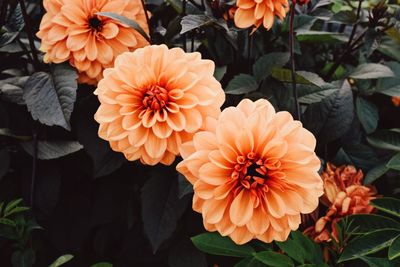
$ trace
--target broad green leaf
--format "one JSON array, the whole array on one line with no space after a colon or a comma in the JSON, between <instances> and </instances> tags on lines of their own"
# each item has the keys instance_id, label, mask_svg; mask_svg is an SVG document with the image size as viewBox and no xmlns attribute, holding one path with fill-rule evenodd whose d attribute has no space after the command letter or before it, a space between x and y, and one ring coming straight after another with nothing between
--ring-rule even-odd
<instances>
[{"instance_id":1,"label":"broad green leaf","mask_svg":"<svg viewBox=\"0 0 400 267\"><path fill-rule=\"evenodd\" d=\"M237 95L244 94L257 90L258 84L256 80L253 76L246 74L240 74L238 75L237 75L230 81L225 90L226 95L227 94L232 94Z\"/></svg>"},{"instance_id":2,"label":"broad green leaf","mask_svg":"<svg viewBox=\"0 0 400 267\"><path fill-rule=\"evenodd\" d=\"M204 233L191 238L194 245L200 250L209 254L225 256L240 257L246 257L250 256L255 253L254 249L250 246L246 244L242 245L238 245L233 242L229 237L221 237L218 233L214 232L215 233Z\"/></svg>"},{"instance_id":3,"label":"broad green leaf","mask_svg":"<svg viewBox=\"0 0 400 267\"><path fill-rule=\"evenodd\" d=\"M322 252L321 247L308 237L303 234L302 232L298 231L292 231L290 235L293 241L300 245L300 247L302 247L305 252L305 261L315 263L319 266L324 263L323 262L323 256Z\"/></svg>"},{"instance_id":4,"label":"broad green leaf","mask_svg":"<svg viewBox=\"0 0 400 267\"><path fill-rule=\"evenodd\" d=\"M386 149L400 152L400 133L399 129L391 129L389 130L380 130L368 136L367 139L368 143L375 147L383 149Z\"/></svg>"},{"instance_id":5,"label":"broad green leaf","mask_svg":"<svg viewBox=\"0 0 400 267\"><path fill-rule=\"evenodd\" d=\"M357 17L354 11L346 10L342 11L340 11L332 16L330 20L332 22L336 22L346 24L353 24L356 22L357 18Z\"/></svg>"},{"instance_id":6,"label":"broad green leaf","mask_svg":"<svg viewBox=\"0 0 400 267\"><path fill-rule=\"evenodd\" d=\"M386 37L383 37L379 47L378 48L379 52L383 53L385 55L394 59L398 61L400 61L400 46L388 36L384 36Z\"/></svg>"},{"instance_id":7,"label":"broad green leaf","mask_svg":"<svg viewBox=\"0 0 400 267\"><path fill-rule=\"evenodd\" d=\"M388 256L389 260L392 260L396 258L400 257L400 234L392 243L389 248L388 252Z\"/></svg>"},{"instance_id":8,"label":"broad green leaf","mask_svg":"<svg viewBox=\"0 0 400 267\"><path fill-rule=\"evenodd\" d=\"M400 63L396 62L386 62L385 64L395 73L395 77L378 79L376 88L376 92L391 96L396 96L400 97Z\"/></svg>"},{"instance_id":9,"label":"broad green leaf","mask_svg":"<svg viewBox=\"0 0 400 267\"><path fill-rule=\"evenodd\" d=\"M364 184L370 184L385 174L385 173L390 169L386 167L386 164L380 164L369 170L364 180Z\"/></svg>"},{"instance_id":10,"label":"broad green leaf","mask_svg":"<svg viewBox=\"0 0 400 267\"><path fill-rule=\"evenodd\" d=\"M350 215L341 220L347 222L346 234L353 235L365 234L379 230L389 229L392 230L400 230L400 222L395 221L391 218L380 215L374 214L357 214L353 215Z\"/></svg>"},{"instance_id":11,"label":"broad green leaf","mask_svg":"<svg viewBox=\"0 0 400 267\"><path fill-rule=\"evenodd\" d=\"M382 197L384 198L379 198L371 200L370 203L370 204L376 208L381 211L395 216L400 217L400 200L395 198L387 197Z\"/></svg>"},{"instance_id":12,"label":"broad green leaf","mask_svg":"<svg viewBox=\"0 0 400 267\"><path fill-rule=\"evenodd\" d=\"M304 263L305 261L306 255L305 257L306 252L304 247L303 247L297 242L292 239L287 239L286 241L282 242L275 242L278 247L289 256L295 260L299 263Z\"/></svg>"},{"instance_id":13,"label":"broad green leaf","mask_svg":"<svg viewBox=\"0 0 400 267\"><path fill-rule=\"evenodd\" d=\"M58 267L71 260L74 256L69 254L68 254L61 256L54 261L49 267Z\"/></svg>"},{"instance_id":14,"label":"broad green leaf","mask_svg":"<svg viewBox=\"0 0 400 267\"><path fill-rule=\"evenodd\" d=\"M366 99L362 97L357 97L356 102L356 109L358 117L366 133L369 134L375 131L377 127L379 118L378 108L372 103Z\"/></svg>"},{"instance_id":15,"label":"broad green leaf","mask_svg":"<svg viewBox=\"0 0 400 267\"><path fill-rule=\"evenodd\" d=\"M291 83L292 81L292 79L291 70L282 68L273 68L272 71L271 76L275 79L282 82L287 83ZM312 85L313 83L308 80L300 75L296 72L296 76L295 74L296 79L296 83L299 84Z\"/></svg>"},{"instance_id":16,"label":"broad green leaf","mask_svg":"<svg viewBox=\"0 0 400 267\"><path fill-rule=\"evenodd\" d=\"M398 153L392 157L386 165L386 167L391 169L400 170L400 153Z\"/></svg>"},{"instance_id":17,"label":"broad green leaf","mask_svg":"<svg viewBox=\"0 0 400 267\"><path fill-rule=\"evenodd\" d=\"M0 218L0 224L7 225L7 226L16 227L16 223L12 220L7 218Z\"/></svg>"},{"instance_id":18,"label":"broad green leaf","mask_svg":"<svg viewBox=\"0 0 400 267\"><path fill-rule=\"evenodd\" d=\"M348 39L346 35L339 33L328 32L318 31L306 30L308 31L299 31L296 35L297 40L300 42L321 43L335 43L346 42Z\"/></svg>"},{"instance_id":19,"label":"broad green leaf","mask_svg":"<svg viewBox=\"0 0 400 267\"><path fill-rule=\"evenodd\" d=\"M239 262L234 265L234 267L265 267L265 265L261 262L255 258L253 257L247 257L249 258L245 258Z\"/></svg>"},{"instance_id":20,"label":"broad green leaf","mask_svg":"<svg viewBox=\"0 0 400 267\"><path fill-rule=\"evenodd\" d=\"M214 77L219 81L221 81L225 74L227 70L227 66L222 66L220 67L216 67L214 71Z\"/></svg>"},{"instance_id":21,"label":"broad green leaf","mask_svg":"<svg viewBox=\"0 0 400 267\"><path fill-rule=\"evenodd\" d=\"M289 257L279 253L271 251L262 251L264 252L259 252L254 254L254 257L261 262L271 267L293 267L295 266L293 262Z\"/></svg>"},{"instance_id":22,"label":"broad green leaf","mask_svg":"<svg viewBox=\"0 0 400 267\"><path fill-rule=\"evenodd\" d=\"M373 79L389 77L393 77L394 75L393 71L388 67L384 65L375 63L367 63L357 66L349 75L349 77L356 79Z\"/></svg>"},{"instance_id":23,"label":"broad green leaf","mask_svg":"<svg viewBox=\"0 0 400 267\"><path fill-rule=\"evenodd\" d=\"M149 36L144 30L137 22L126 17L122 15L111 12L99 12L95 14L101 16L102 16L113 19L134 29L141 35L149 42L151 41Z\"/></svg>"},{"instance_id":24,"label":"broad green leaf","mask_svg":"<svg viewBox=\"0 0 400 267\"><path fill-rule=\"evenodd\" d=\"M38 150L37 157L42 160L47 160L59 158L63 157L76 152L82 149L83 147L79 142L73 141L38 141ZM34 149L34 145L32 141L28 141L26 142L21 142L20 144L22 147L28 154L33 155Z\"/></svg>"},{"instance_id":25,"label":"broad green leaf","mask_svg":"<svg viewBox=\"0 0 400 267\"><path fill-rule=\"evenodd\" d=\"M273 68L279 67L283 67L289 60L290 56L288 52L273 52L275 53L270 53L263 56L258 59L253 66L253 74L257 81L259 82L263 79L271 75Z\"/></svg>"},{"instance_id":26,"label":"broad green leaf","mask_svg":"<svg viewBox=\"0 0 400 267\"><path fill-rule=\"evenodd\" d=\"M70 131L70 117L74 107L74 103L76 99L77 81L77 75L75 70L67 64L58 64L52 66L52 74L44 72L37 72L32 75L25 84L23 97L34 120L38 120L42 123L49 126L60 126Z\"/></svg>"},{"instance_id":27,"label":"broad green leaf","mask_svg":"<svg viewBox=\"0 0 400 267\"><path fill-rule=\"evenodd\" d=\"M358 144L356 145L350 145L340 148L335 158L335 162L338 164L350 164L358 167L367 171L371 169L381 163L380 159L374 149L370 146L362 144Z\"/></svg>"},{"instance_id":28,"label":"broad green leaf","mask_svg":"<svg viewBox=\"0 0 400 267\"><path fill-rule=\"evenodd\" d=\"M359 258L369 265L369 267L398 267L400 262L395 260L393 261L391 261L387 258L369 257L363 256Z\"/></svg>"},{"instance_id":29,"label":"broad green leaf","mask_svg":"<svg viewBox=\"0 0 400 267\"><path fill-rule=\"evenodd\" d=\"M308 90L309 93L305 93L303 92L301 97L298 98L299 102L305 104L309 105L311 104L320 102L327 97L328 97L339 90L338 88L327 89L323 89L316 87L313 86L312 88L316 88L316 90ZM302 88L303 89L308 86L303 85ZM299 92L300 94L300 89Z\"/></svg>"},{"instance_id":30,"label":"broad green leaf","mask_svg":"<svg viewBox=\"0 0 400 267\"><path fill-rule=\"evenodd\" d=\"M182 28L180 34L184 34L195 29L206 26L212 25L217 23L217 20L213 17L207 15L201 14L190 14L182 18L181 23Z\"/></svg>"},{"instance_id":31,"label":"broad green leaf","mask_svg":"<svg viewBox=\"0 0 400 267\"><path fill-rule=\"evenodd\" d=\"M15 207L6 214L4 215L6 216L10 216L10 215L19 213L30 210L30 208L28 207Z\"/></svg>"},{"instance_id":32,"label":"broad green leaf","mask_svg":"<svg viewBox=\"0 0 400 267\"><path fill-rule=\"evenodd\" d=\"M400 234L400 230L377 230L379 231L372 232L361 236L353 240L347 244L342 253L338 261L339 263L357 258L374 253L387 247L391 244L396 237Z\"/></svg>"},{"instance_id":33,"label":"broad green leaf","mask_svg":"<svg viewBox=\"0 0 400 267\"><path fill-rule=\"evenodd\" d=\"M14 103L20 105L25 105L25 101L23 99L23 89L25 84L29 77L30 76L24 76L20 77L13 77L1 80L0 81L0 87L1 99L5 101Z\"/></svg>"},{"instance_id":34,"label":"broad green leaf","mask_svg":"<svg viewBox=\"0 0 400 267\"><path fill-rule=\"evenodd\" d=\"M5 217L16 207L22 202L22 199L16 199L11 201L6 205L6 206L4 210L4 215Z\"/></svg>"},{"instance_id":35,"label":"broad green leaf","mask_svg":"<svg viewBox=\"0 0 400 267\"><path fill-rule=\"evenodd\" d=\"M99 262L101 263L96 263L96 264L89 266L92 267L113 267L113 264L106 262Z\"/></svg>"}]
</instances>

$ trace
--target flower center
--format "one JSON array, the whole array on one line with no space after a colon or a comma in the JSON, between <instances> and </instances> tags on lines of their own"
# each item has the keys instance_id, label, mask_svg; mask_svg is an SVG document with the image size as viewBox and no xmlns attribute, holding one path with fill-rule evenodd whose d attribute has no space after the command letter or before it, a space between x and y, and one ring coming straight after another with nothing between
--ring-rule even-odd
<instances>
[{"instance_id":1,"label":"flower center","mask_svg":"<svg viewBox=\"0 0 400 267\"><path fill-rule=\"evenodd\" d=\"M167 105L168 101L168 91L164 88L161 87L157 85L153 85L145 92L143 100L143 104L145 108L149 108L153 110L160 110L164 108Z\"/></svg>"},{"instance_id":2,"label":"flower center","mask_svg":"<svg viewBox=\"0 0 400 267\"><path fill-rule=\"evenodd\" d=\"M244 187L248 189L257 187L259 185L265 185L269 177L268 172L267 162L257 157L256 153L250 152L245 156L241 156L243 155L237 157L237 163L234 168L234 170L231 176L234 179L238 179L238 182Z\"/></svg>"},{"instance_id":3,"label":"flower center","mask_svg":"<svg viewBox=\"0 0 400 267\"><path fill-rule=\"evenodd\" d=\"M97 18L99 17L92 17L91 19L90 17L88 24L89 22L89 27L94 31L101 31L103 26L103 22L99 19Z\"/></svg>"}]
</instances>

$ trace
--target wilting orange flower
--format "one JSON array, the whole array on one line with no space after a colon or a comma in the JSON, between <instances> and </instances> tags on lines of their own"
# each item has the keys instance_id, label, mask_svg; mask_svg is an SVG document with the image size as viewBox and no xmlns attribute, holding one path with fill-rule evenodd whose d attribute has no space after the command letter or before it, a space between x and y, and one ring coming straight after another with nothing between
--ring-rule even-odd
<instances>
[{"instance_id":1,"label":"wilting orange flower","mask_svg":"<svg viewBox=\"0 0 400 267\"><path fill-rule=\"evenodd\" d=\"M184 160L176 167L194 186L193 209L202 214L205 228L209 231L217 231L224 236L230 236L235 243L242 244L256 238L266 242L286 240L291 230L296 230L301 222L300 213L311 213L318 205L318 199L323 193L323 184L318 172L320 162L314 151L316 141L314 136L302 126L299 121L294 121L288 112L280 112L276 113L272 105L264 99L253 102L244 98L237 107L226 108L217 119L209 119L205 130L195 134L193 140L182 145L181 154Z\"/></svg>"},{"instance_id":2,"label":"wilting orange flower","mask_svg":"<svg viewBox=\"0 0 400 267\"><path fill-rule=\"evenodd\" d=\"M215 117L219 115L221 106L225 100L225 96L220 84L213 76L215 66L211 60L202 60L200 53L186 53L180 48L169 49L164 45L158 46L154 45L138 49L133 52L127 52L117 57L114 68L104 70L104 77L99 83L96 92L101 104L95 116L96 121L100 123L98 135L102 138L109 141L113 150L123 152L127 159L132 161L139 159L145 164L154 165L160 162L167 165L171 164L179 153L181 143L190 140L195 132L205 125L205 121L208 116Z\"/></svg>"},{"instance_id":3,"label":"wilting orange flower","mask_svg":"<svg viewBox=\"0 0 400 267\"><path fill-rule=\"evenodd\" d=\"M42 41L41 46L41 50L46 53L44 57L44 62L60 63L68 60L79 72L79 82L83 83L96 84L102 77L102 72L104 68L111 67L116 56L126 51L131 51L137 48L149 44L137 31L114 20L104 17L95 14L99 12L113 12L134 20L148 33L148 26L146 22L145 14L140 0L44 0L43 5L47 12L43 17L40 26L40 31L36 34Z\"/></svg>"},{"instance_id":4,"label":"wilting orange flower","mask_svg":"<svg viewBox=\"0 0 400 267\"><path fill-rule=\"evenodd\" d=\"M247 28L254 25L257 29L262 23L266 29L270 29L274 22L274 17L276 16L282 20L284 19L288 10L288 0L237 0L236 4L238 8L235 13L234 19L236 27L243 28Z\"/></svg>"},{"instance_id":5,"label":"wilting orange flower","mask_svg":"<svg viewBox=\"0 0 400 267\"><path fill-rule=\"evenodd\" d=\"M331 241L331 236L338 242L337 230L335 225L342 217L353 214L367 214L373 212L373 208L368 202L376 197L376 192L374 188L362 185L363 175L362 171L358 169L358 172L354 166L345 166L337 167L330 163L328 163L326 169L321 176L324 182L324 195L321 199L321 202L328 207L327 213L316 222L315 226L310 227L306 231L316 242Z\"/></svg>"},{"instance_id":6,"label":"wilting orange flower","mask_svg":"<svg viewBox=\"0 0 400 267\"><path fill-rule=\"evenodd\" d=\"M392 101L393 105L398 107L399 105L400 107L400 97L392 97Z\"/></svg>"}]
</instances>

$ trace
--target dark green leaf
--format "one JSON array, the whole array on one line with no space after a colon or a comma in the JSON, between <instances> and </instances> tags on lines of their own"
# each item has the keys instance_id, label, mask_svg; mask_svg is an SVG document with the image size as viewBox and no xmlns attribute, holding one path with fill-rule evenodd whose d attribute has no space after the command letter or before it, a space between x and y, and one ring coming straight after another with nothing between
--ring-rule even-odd
<instances>
[{"instance_id":1,"label":"dark green leaf","mask_svg":"<svg viewBox=\"0 0 400 267\"><path fill-rule=\"evenodd\" d=\"M400 234L396 239L395 238L389 248L388 252L388 256L389 260L392 260L396 258L400 257Z\"/></svg>"},{"instance_id":2,"label":"dark green leaf","mask_svg":"<svg viewBox=\"0 0 400 267\"><path fill-rule=\"evenodd\" d=\"M150 241L154 254L166 239L170 238L177 226L177 223L188 203L187 198L179 199L178 196L178 184L176 172L166 167L162 167L158 168L153 168L151 172L151 178L146 182L141 191L141 200L142 216L145 232Z\"/></svg>"},{"instance_id":3,"label":"dark green leaf","mask_svg":"<svg viewBox=\"0 0 400 267\"><path fill-rule=\"evenodd\" d=\"M304 121L303 119L304 126L314 134L321 143L319 144L328 143L337 139L347 132L347 131L351 126L354 114L353 107L353 96L349 84L345 81L341 89L331 95L320 102L309 105L304 115Z\"/></svg>"},{"instance_id":4,"label":"dark green leaf","mask_svg":"<svg viewBox=\"0 0 400 267\"><path fill-rule=\"evenodd\" d=\"M25 76L21 77L14 77L2 80L0 80L0 88L1 98L5 101L11 102L20 105L25 105L25 102L23 98L23 89L25 84L29 77L30 76Z\"/></svg>"},{"instance_id":5,"label":"dark green leaf","mask_svg":"<svg viewBox=\"0 0 400 267\"><path fill-rule=\"evenodd\" d=\"M181 23L182 28L180 34L183 34L195 29L205 26L211 25L216 22L216 19L207 15L201 14L197 15L186 15L186 16L182 18Z\"/></svg>"},{"instance_id":6,"label":"dark green leaf","mask_svg":"<svg viewBox=\"0 0 400 267\"><path fill-rule=\"evenodd\" d=\"M357 18L356 14L353 11L347 10L343 11L340 11L332 16L330 20L330 21L335 22L347 24L353 24L356 22Z\"/></svg>"},{"instance_id":7,"label":"dark green leaf","mask_svg":"<svg viewBox=\"0 0 400 267\"><path fill-rule=\"evenodd\" d=\"M106 262L99 262L101 263L96 263L96 264L89 266L92 267L112 267L114 266L110 263Z\"/></svg>"},{"instance_id":8,"label":"dark green leaf","mask_svg":"<svg viewBox=\"0 0 400 267\"><path fill-rule=\"evenodd\" d=\"M193 186L183 175L179 174L178 173L179 191L179 197L180 199L189 194L193 192Z\"/></svg>"},{"instance_id":9,"label":"dark green leaf","mask_svg":"<svg viewBox=\"0 0 400 267\"><path fill-rule=\"evenodd\" d=\"M357 97L356 102L356 109L358 117L367 134L369 134L375 131L377 127L379 118L378 108L372 103L366 99L362 97Z\"/></svg>"},{"instance_id":10,"label":"dark green leaf","mask_svg":"<svg viewBox=\"0 0 400 267\"><path fill-rule=\"evenodd\" d=\"M392 129L388 130L381 130L376 132L372 134L367 137L367 141L373 146L377 147L378 148L391 150L398 151L400 152L400 130L398 129Z\"/></svg>"},{"instance_id":11,"label":"dark green leaf","mask_svg":"<svg viewBox=\"0 0 400 267\"><path fill-rule=\"evenodd\" d=\"M376 92L391 96L395 96L400 97L400 63L396 62L386 62L388 63L384 63L395 73L395 76L390 78L384 78L378 79L377 84L377 88Z\"/></svg>"},{"instance_id":12,"label":"dark green leaf","mask_svg":"<svg viewBox=\"0 0 400 267\"><path fill-rule=\"evenodd\" d=\"M288 257L282 254L276 253L278 252L268 251L262 251L264 252L259 252L254 254L254 257L261 262L269 266L274 267L294 267L294 264L292 260Z\"/></svg>"},{"instance_id":13,"label":"dark green leaf","mask_svg":"<svg viewBox=\"0 0 400 267\"><path fill-rule=\"evenodd\" d=\"M371 200L370 203L373 206L379 210L384 212L395 216L400 217L400 200L395 198L385 197L381 198L379 198Z\"/></svg>"},{"instance_id":14,"label":"dark green leaf","mask_svg":"<svg viewBox=\"0 0 400 267\"><path fill-rule=\"evenodd\" d=\"M304 86L299 86L299 96L302 90L301 95L298 99L300 103L309 105L315 103L317 103L328 97L339 90L338 88L334 88L330 89L329 88L323 89L320 88L315 86L310 86L302 85Z\"/></svg>"},{"instance_id":15,"label":"dark green leaf","mask_svg":"<svg viewBox=\"0 0 400 267\"><path fill-rule=\"evenodd\" d=\"M400 262L400 261L397 260L389 261L389 259L385 258L369 257L363 256L359 258L361 259L366 263L367 263L369 267L398 267Z\"/></svg>"},{"instance_id":16,"label":"dark green leaf","mask_svg":"<svg viewBox=\"0 0 400 267\"><path fill-rule=\"evenodd\" d=\"M241 94L245 94L256 90L258 86L258 84L254 77L250 75L246 74L239 74L234 77L229 83L225 91L226 94L232 94L236 95Z\"/></svg>"},{"instance_id":17,"label":"dark green leaf","mask_svg":"<svg viewBox=\"0 0 400 267\"><path fill-rule=\"evenodd\" d=\"M249 258L245 258L239 262L234 265L234 267L263 267L266 265L264 264L255 258L253 257L247 257Z\"/></svg>"},{"instance_id":18,"label":"dark green leaf","mask_svg":"<svg viewBox=\"0 0 400 267\"><path fill-rule=\"evenodd\" d=\"M37 157L42 160L47 160L59 158L63 157L76 152L82 149L84 147L76 141L38 141L38 150ZM22 142L20 144L26 152L32 156L34 151L34 146L33 141L28 141Z\"/></svg>"},{"instance_id":19,"label":"dark green leaf","mask_svg":"<svg viewBox=\"0 0 400 267\"><path fill-rule=\"evenodd\" d=\"M386 165L386 167L391 169L400 170L400 153L398 153L392 157Z\"/></svg>"},{"instance_id":20,"label":"dark green leaf","mask_svg":"<svg viewBox=\"0 0 400 267\"><path fill-rule=\"evenodd\" d=\"M299 31L296 35L298 41L300 42L321 43L335 43L346 42L347 38L344 34L328 32L318 31L307 30L303 31Z\"/></svg>"},{"instance_id":21,"label":"dark green leaf","mask_svg":"<svg viewBox=\"0 0 400 267\"><path fill-rule=\"evenodd\" d=\"M214 71L214 77L219 81L221 81L225 74L227 70L227 66L222 66L220 67L216 67Z\"/></svg>"},{"instance_id":22,"label":"dark green leaf","mask_svg":"<svg viewBox=\"0 0 400 267\"><path fill-rule=\"evenodd\" d=\"M307 262L310 262L315 263L319 266L324 263L323 262L323 256L322 251L320 246L308 237L303 234L302 232L298 231L292 231L290 236L292 240L301 246L305 252L305 258Z\"/></svg>"},{"instance_id":23,"label":"dark green leaf","mask_svg":"<svg viewBox=\"0 0 400 267\"><path fill-rule=\"evenodd\" d=\"M16 199L14 200L9 202L6 206L4 210L4 215L7 216L7 214L8 214L22 202L22 199Z\"/></svg>"},{"instance_id":24,"label":"dark green leaf","mask_svg":"<svg viewBox=\"0 0 400 267\"><path fill-rule=\"evenodd\" d=\"M361 144L353 145L346 146L340 149L339 150L335 158L335 163L340 164L350 164L367 171L379 164L380 160L374 149L367 145Z\"/></svg>"},{"instance_id":25,"label":"dark green leaf","mask_svg":"<svg viewBox=\"0 0 400 267\"><path fill-rule=\"evenodd\" d=\"M12 12L12 14L7 22L4 26L3 29L7 30L2 34L0 34L0 47L6 46L15 40L19 34L19 33L24 27L25 26L23 17L20 5L18 4L17 4ZM3 4L2 7L4 6Z\"/></svg>"},{"instance_id":26,"label":"dark green leaf","mask_svg":"<svg viewBox=\"0 0 400 267\"><path fill-rule=\"evenodd\" d=\"M189 238L186 238L181 240L177 243L169 250L168 261L170 267L207 267L207 260L205 254L198 250L192 243Z\"/></svg>"},{"instance_id":27,"label":"dark green leaf","mask_svg":"<svg viewBox=\"0 0 400 267\"><path fill-rule=\"evenodd\" d=\"M288 239L284 242L275 242L279 248L289 256L295 260L299 263L303 263L305 262L306 254L305 248L301 246L301 244L297 242L292 239Z\"/></svg>"},{"instance_id":28,"label":"dark green leaf","mask_svg":"<svg viewBox=\"0 0 400 267\"><path fill-rule=\"evenodd\" d=\"M16 224L13 220L5 218L0 218L0 224L7 225L7 226L16 227Z\"/></svg>"},{"instance_id":29,"label":"dark green leaf","mask_svg":"<svg viewBox=\"0 0 400 267\"><path fill-rule=\"evenodd\" d=\"M364 234L376 231L377 230L382 230L386 229L395 230L400 230L400 223L390 218L381 215L371 214L355 214L342 219L342 221L346 221L347 223L346 233L352 235Z\"/></svg>"},{"instance_id":30,"label":"dark green leaf","mask_svg":"<svg viewBox=\"0 0 400 267\"><path fill-rule=\"evenodd\" d=\"M150 38L146 32L143 29L137 22L126 17L122 15L111 12L98 12L97 15L102 16L113 19L114 20L122 24L124 24L134 29L140 34L149 42L151 42Z\"/></svg>"},{"instance_id":31,"label":"dark green leaf","mask_svg":"<svg viewBox=\"0 0 400 267\"><path fill-rule=\"evenodd\" d=\"M218 233L214 232L215 233L204 233L191 238L193 243L197 248L206 253L216 255L238 257L244 257L251 256L255 252L253 248L247 244L241 245L237 245L228 237L221 237Z\"/></svg>"},{"instance_id":32,"label":"dark green leaf","mask_svg":"<svg viewBox=\"0 0 400 267\"><path fill-rule=\"evenodd\" d=\"M385 173L390 169L386 167L386 164L380 164L369 170L364 180L364 184L370 184L385 174Z\"/></svg>"},{"instance_id":33,"label":"dark green leaf","mask_svg":"<svg viewBox=\"0 0 400 267\"><path fill-rule=\"evenodd\" d=\"M271 75L273 68L277 68L282 67L289 61L290 56L288 52L273 52L275 53L270 53L263 56L258 59L253 66L253 74L256 80L259 82L263 79Z\"/></svg>"},{"instance_id":34,"label":"dark green leaf","mask_svg":"<svg viewBox=\"0 0 400 267\"><path fill-rule=\"evenodd\" d=\"M372 232L361 236L351 241L347 245L344 249L338 261L338 262L342 262L358 258L362 256L368 255L376 252L389 246L393 241L400 233L400 230L377 230L379 231Z\"/></svg>"},{"instance_id":35,"label":"dark green leaf","mask_svg":"<svg viewBox=\"0 0 400 267\"><path fill-rule=\"evenodd\" d=\"M373 79L389 77L393 77L394 75L393 71L388 67L384 65L375 63L366 63L358 66L348 75L351 77L355 79Z\"/></svg>"},{"instance_id":36,"label":"dark green leaf","mask_svg":"<svg viewBox=\"0 0 400 267\"><path fill-rule=\"evenodd\" d=\"M55 125L60 126L70 131L70 117L73 110L76 97L77 83L77 75L74 69L67 64L58 64L52 66L52 73L38 72L32 75L25 84L23 97L34 120L38 120L42 123L51 126Z\"/></svg>"},{"instance_id":37,"label":"dark green leaf","mask_svg":"<svg viewBox=\"0 0 400 267\"><path fill-rule=\"evenodd\" d=\"M68 254L61 256L48 267L58 267L71 260L74 256L69 254Z\"/></svg>"}]
</instances>

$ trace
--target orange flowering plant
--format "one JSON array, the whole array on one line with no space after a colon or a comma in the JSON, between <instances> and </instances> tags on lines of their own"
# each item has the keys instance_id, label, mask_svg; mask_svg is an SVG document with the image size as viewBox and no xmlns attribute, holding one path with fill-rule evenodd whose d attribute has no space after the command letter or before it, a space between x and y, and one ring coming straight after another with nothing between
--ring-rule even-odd
<instances>
[{"instance_id":1,"label":"orange flowering plant","mask_svg":"<svg viewBox=\"0 0 400 267\"><path fill-rule=\"evenodd\" d=\"M198 267L213 266L319 266L400 266L400 144L399 101L400 97L399 18L396 1L242 0L223 1L219 0L0 0L0 266L144 266Z\"/></svg>"}]
</instances>

